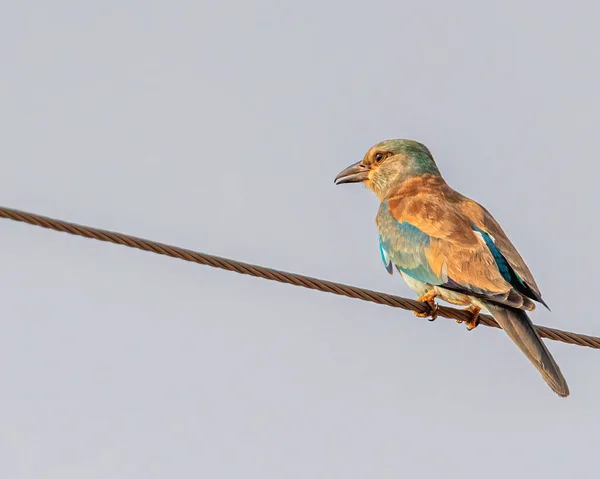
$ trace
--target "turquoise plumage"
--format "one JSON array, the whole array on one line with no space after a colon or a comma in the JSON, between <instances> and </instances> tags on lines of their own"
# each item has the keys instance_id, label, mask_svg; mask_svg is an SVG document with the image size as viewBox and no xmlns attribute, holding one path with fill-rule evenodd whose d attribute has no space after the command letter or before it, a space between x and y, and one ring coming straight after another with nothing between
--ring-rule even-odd
<instances>
[{"instance_id":1,"label":"turquoise plumage","mask_svg":"<svg viewBox=\"0 0 600 479\"><path fill-rule=\"evenodd\" d=\"M569 389L560 369L535 330L526 312L535 309L535 302L545 303L529 269L500 226L486 209L474 201L451 189L443 179L429 150L423 144L410 140L387 140L372 147L362 160L341 172L336 179L336 183L364 182L381 200L376 220L378 229L381 257L390 275L395 267L407 283L431 308L431 315L434 320L436 313L435 297L454 304L465 305L472 314L472 320L465 322L470 330L477 327L480 309L487 310L540 372L552 389L561 396L568 396Z\"/></svg>"},{"instance_id":2,"label":"turquoise plumage","mask_svg":"<svg viewBox=\"0 0 600 479\"><path fill-rule=\"evenodd\" d=\"M396 267L402 272L417 280L433 284L440 284L444 283L432 270L425 255L425 249L430 245L430 237L418 228L407 221L399 222L390 213L387 201L383 201L380 206L378 217L378 221L385 225L384 231L380 230L380 243L387 256Z\"/></svg>"}]
</instances>

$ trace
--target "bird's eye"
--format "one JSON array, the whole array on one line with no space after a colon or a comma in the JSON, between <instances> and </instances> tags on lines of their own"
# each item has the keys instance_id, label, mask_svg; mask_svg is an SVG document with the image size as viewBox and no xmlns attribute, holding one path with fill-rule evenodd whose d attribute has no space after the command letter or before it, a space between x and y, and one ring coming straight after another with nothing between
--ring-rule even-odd
<instances>
[{"instance_id":1,"label":"bird's eye","mask_svg":"<svg viewBox=\"0 0 600 479\"><path fill-rule=\"evenodd\" d=\"M379 162L383 159L383 157L382 153L377 153L375 157L376 161Z\"/></svg>"}]
</instances>

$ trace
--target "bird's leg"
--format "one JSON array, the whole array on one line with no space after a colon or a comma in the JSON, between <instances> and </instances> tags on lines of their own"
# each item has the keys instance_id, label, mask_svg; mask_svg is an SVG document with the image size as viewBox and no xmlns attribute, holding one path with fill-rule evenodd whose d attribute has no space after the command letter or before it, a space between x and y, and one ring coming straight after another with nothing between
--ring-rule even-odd
<instances>
[{"instance_id":1,"label":"bird's leg","mask_svg":"<svg viewBox=\"0 0 600 479\"><path fill-rule=\"evenodd\" d=\"M414 314L418 317L423 318L430 318L429 321L433 321L437 318L437 314L438 307L434 300L437 296L437 293L433 290L432 289L417 299L418 301L426 303L429 307L429 310L423 313L417 312L415 310Z\"/></svg>"},{"instance_id":2,"label":"bird's leg","mask_svg":"<svg viewBox=\"0 0 600 479\"><path fill-rule=\"evenodd\" d=\"M462 321L464 320L456 320L457 323L462 323L464 322L467 327L467 330L470 331L474 329L478 326L480 320L479 315L481 308L474 305L472 305L467 308L463 309L463 311L472 313L472 317L468 320Z\"/></svg>"}]
</instances>

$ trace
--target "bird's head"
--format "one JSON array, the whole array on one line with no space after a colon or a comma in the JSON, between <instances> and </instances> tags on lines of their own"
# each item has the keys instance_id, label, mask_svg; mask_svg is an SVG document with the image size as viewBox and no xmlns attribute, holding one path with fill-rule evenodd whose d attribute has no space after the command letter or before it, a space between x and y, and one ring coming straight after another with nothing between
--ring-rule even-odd
<instances>
[{"instance_id":1,"label":"bird's head","mask_svg":"<svg viewBox=\"0 0 600 479\"><path fill-rule=\"evenodd\" d=\"M430 152L426 146L414 140L397 139L383 141L371 147L362 160L341 171L335 179L335 183L338 184L362 182L377 195L380 199L384 199L390 189L411 178L427 174L437 176L441 175Z\"/></svg>"}]
</instances>

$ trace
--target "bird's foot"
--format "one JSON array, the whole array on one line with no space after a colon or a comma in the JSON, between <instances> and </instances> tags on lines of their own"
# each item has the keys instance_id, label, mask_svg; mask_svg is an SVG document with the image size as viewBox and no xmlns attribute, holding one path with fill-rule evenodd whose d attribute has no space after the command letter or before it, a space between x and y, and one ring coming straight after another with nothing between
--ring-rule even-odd
<instances>
[{"instance_id":1,"label":"bird's foot","mask_svg":"<svg viewBox=\"0 0 600 479\"><path fill-rule=\"evenodd\" d=\"M463 309L463 311L471 313L472 317L468 320L456 320L457 323L462 323L464 322L467 327L467 330L470 331L476 328L480 322L479 315L481 308L474 305L472 305L467 308Z\"/></svg>"},{"instance_id":2,"label":"bird's foot","mask_svg":"<svg viewBox=\"0 0 600 479\"><path fill-rule=\"evenodd\" d=\"M414 313L417 317L424 318L428 318L429 321L433 321L437 318L438 312L438 307L434 300L437 296L436 292L431 291L418 298L418 301L428 304L428 310L423 313L414 311Z\"/></svg>"}]
</instances>

